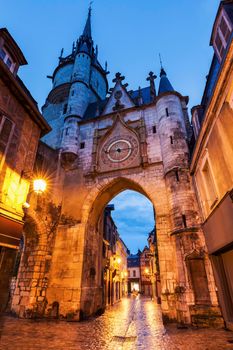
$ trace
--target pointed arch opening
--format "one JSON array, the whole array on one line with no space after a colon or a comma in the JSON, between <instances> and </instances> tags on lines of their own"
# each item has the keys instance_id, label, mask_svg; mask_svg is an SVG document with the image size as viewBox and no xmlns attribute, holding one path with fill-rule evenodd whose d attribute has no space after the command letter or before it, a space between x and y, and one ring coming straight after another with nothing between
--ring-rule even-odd
<instances>
[{"instance_id":1,"label":"pointed arch opening","mask_svg":"<svg viewBox=\"0 0 233 350\"><path fill-rule=\"evenodd\" d=\"M107 305L111 305L119 300L122 296L138 292L160 301L160 282L158 258L158 253L156 241L156 223L154 204L149 196L140 184L123 177L117 179L101 188L95 197L90 198L89 204L84 209L88 214L83 216L86 217L85 234L84 259L82 275L82 284L81 309L84 316L88 316L96 312L103 311ZM114 201L119 194L127 193L126 192L141 196L151 203L152 226L150 230L145 227L145 240L144 245L140 244L140 250L135 250L133 246L131 255L127 246L123 240L111 213L113 209ZM141 225L143 221L147 218L142 218ZM134 206L140 206L139 202ZM130 263L132 268L128 268Z\"/></svg>"}]
</instances>

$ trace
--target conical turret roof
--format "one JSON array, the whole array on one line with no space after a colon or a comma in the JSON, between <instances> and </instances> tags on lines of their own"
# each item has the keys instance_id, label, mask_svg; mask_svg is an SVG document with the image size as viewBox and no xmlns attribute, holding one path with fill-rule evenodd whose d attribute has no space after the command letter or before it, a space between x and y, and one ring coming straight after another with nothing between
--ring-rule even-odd
<instances>
[{"instance_id":1,"label":"conical turret roof","mask_svg":"<svg viewBox=\"0 0 233 350\"><path fill-rule=\"evenodd\" d=\"M161 67L160 78L160 82L158 94L159 95L165 92L169 92L174 91L174 89L169 80L167 77L167 75L164 69L162 68Z\"/></svg>"}]
</instances>

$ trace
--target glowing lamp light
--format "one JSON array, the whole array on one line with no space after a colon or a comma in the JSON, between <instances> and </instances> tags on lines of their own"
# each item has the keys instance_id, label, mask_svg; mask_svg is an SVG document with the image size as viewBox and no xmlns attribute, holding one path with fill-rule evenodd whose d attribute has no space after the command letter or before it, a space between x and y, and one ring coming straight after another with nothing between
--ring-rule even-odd
<instances>
[{"instance_id":1,"label":"glowing lamp light","mask_svg":"<svg viewBox=\"0 0 233 350\"><path fill-rule=\"evenodd\" d=\"M120 264L121 262L121 258L117 258L117 263Z\"/></svg>"},{"instance_id":2,"label":"glowing lamp light","mask_svg":"<svg viewBox=\"0 0 233 350\"><path fill-rule=\"evenodd\" d=\"M23 209L29 209L30 205L28 202L24 202L26 203L23 203Z\"/></svg>"},{"instance_id":3,"label":"glowing lamp light","mask_svg":"<svg viewBox=\"0 0 233 350\"><path fill-rule=\"evenodd\" d=\"M35 179L33 182L33 190L37 193L39 194L44 192L46 189L47 185L45 180L41 179Z\"/></svg>"},{"instance_id":4,"label":"glowing lamp light","mask_svg":"<svg viewBox=\"0 0 233 350\"><path fill-rule=\"evenodd\" d=\"M125 277L129 275L128 274L127 272L124 272L124 275Z\"/></svg>"},{"instance_id":5,"label":"glowing lamp light","mask_svg":"<svg viewBox=\"0 0 233 350\"><path fill-rule=\"evenodd\" d=\"M149 274L149 269L147 267L145 270L146 275L147 274Z\"/></svg>"}]
</instances>

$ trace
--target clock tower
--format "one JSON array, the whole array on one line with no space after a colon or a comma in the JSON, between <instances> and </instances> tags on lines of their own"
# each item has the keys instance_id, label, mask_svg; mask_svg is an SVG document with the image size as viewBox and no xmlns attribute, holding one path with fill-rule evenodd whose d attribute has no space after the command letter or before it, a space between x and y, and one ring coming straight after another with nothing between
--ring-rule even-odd
<instances>
[{"instance_id":1,"label":"clock tower","mask_svg":"<svg viewBox=\"0 0 233 350\"><path fill-rule=\"evenodd\" d=\"M121 73L116 73L113 88L109 90L107 79L107 64L104 69L98 61L98 48L94 48L91 32L91 10L89 9L87 21L83 33L73 46L71 54L59 57L59 64L52 76L52 89L43 108L43 114L52 127L51 133L44 137L44 141L59 154L56 176L56 185L60 184L61 191L55 200L60 203L62 219L57 228L52 248L44 244L45 249L52 249L51 262L46 272L46 283L40 301L40 309L48 316L54 304L59 304L60 317L71 315L76 319L94 314L103 307L103 288L104 264L102 256L103 246L103 229L101 225L101 218L105 207L112 198L122 191L130 189L145 195L154 206L159 263L160 267L162 312L165 319L190 323L196 318L211 314L212 307L218 305L211 266L206 250L204 237L200 223L197 203L189 171L189 144L192 131L187 110L188 99L173 88L164 69L160 73L160 79L157 90L155 84L156 75L151 71L147 78L148 86L129 91ZM35 308L32 302L29 307Z\"/></svg>"}]
</instances>

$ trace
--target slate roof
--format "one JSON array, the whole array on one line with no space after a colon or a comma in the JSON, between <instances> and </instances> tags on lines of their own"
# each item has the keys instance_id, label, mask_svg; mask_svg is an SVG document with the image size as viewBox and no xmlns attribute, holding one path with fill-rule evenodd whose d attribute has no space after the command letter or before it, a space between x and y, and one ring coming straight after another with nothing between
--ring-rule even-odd
<instances>
[{"instance_id":1,"label":"slate roof","mask_svg":"<svg viewBox=\"0 0 233 350\"><path fill-rule=\"evenodd\" d=\"M165 92L169 92L174 91L174 89L171 84L164 69L162 67L160 75L160 82L158 94L159 95Z\"/></svg>"},{"instance_id":2,"label":"slate roof","mask_svg":"<svg viewBox=\"0 0 233 350\"><path fill-rule=\"evenodd\" d=\"M88 120L94 118L96 118L101 115L103 111L105 106L107 103L109 98L106 98L108 99L98 101L90 104L89 105L86 110L83 120ZM146 87L141 89L142 103L144 105L151 103L150 88L151 87ZM139 90L134 90L130 95L131 99L132 98L136 105L138 105Z\"/></svg>"},{"instance_id":3,"label":"slate roof","mask_svg":"<svg viewBox=\"0 0 233 350\"><path fill-rule=\"evenodd\" d=\"M127 266L130 267L139 267L140 265L140 258L138 254L132 254L128 256L127 261Z\"/></svg>"}]
</instances>

